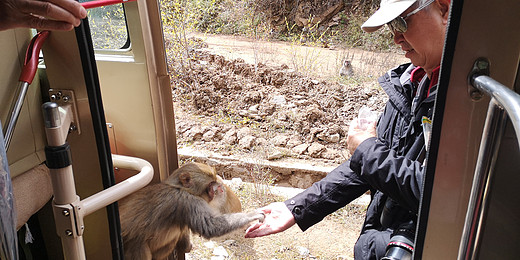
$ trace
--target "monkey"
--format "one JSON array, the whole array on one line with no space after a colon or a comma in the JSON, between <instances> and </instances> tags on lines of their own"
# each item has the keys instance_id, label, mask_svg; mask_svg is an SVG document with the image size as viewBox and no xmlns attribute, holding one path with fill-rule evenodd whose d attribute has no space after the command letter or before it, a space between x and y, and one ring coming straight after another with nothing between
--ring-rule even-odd
<instances>
[{"instance_id":1,"label":"monkey","mask_svg":"<svg viewBox=\"0 0 520 260\"><path fill-rule=\"evenodd\" d=\"M214 168L205 164L197 163L187 163L173 172L167 179L160 183L150 185L119 201L119 208L125 259L134 260L169 259L177 259L177 254L191 251L190 231L198 234L207 239L224 235L257 220L263 222L264 214L260 212L237 213L241 208L240 202L234 193L223 182L221 178L217 176Z\"/></svg>"},{"instance_id":2,"label":"monkey","mask_svg":"<svg viewBox=\"0 0 520 260\"><path fill-rule=\"evenodd\" d=\"M339 76L342 77L346 76L350 77L354 75L354 73L352 65L350 61L345 59L343 62L343 64L339 72Z\"/></svg>"}]
</instances>

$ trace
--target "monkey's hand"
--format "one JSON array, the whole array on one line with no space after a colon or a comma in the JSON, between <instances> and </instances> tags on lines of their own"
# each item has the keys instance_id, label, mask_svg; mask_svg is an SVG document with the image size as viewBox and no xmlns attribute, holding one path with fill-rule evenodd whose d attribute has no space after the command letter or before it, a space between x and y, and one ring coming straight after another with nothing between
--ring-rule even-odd
<instances>
[{"instance_id":1,"label":"monkey's hand","mask_svg":"<svg viewBox=\"0 0 520 260\"><path fill-rule=\"evenodd\" d=\"M295 224L295 220L292 214L283 202L277 202L269 205L265 207L258 209L265 214L265 221L256 223L250 226L246 231L245 238L251 238L264 236L277 233L284 231Z\"/></svg>"}]
</instances>

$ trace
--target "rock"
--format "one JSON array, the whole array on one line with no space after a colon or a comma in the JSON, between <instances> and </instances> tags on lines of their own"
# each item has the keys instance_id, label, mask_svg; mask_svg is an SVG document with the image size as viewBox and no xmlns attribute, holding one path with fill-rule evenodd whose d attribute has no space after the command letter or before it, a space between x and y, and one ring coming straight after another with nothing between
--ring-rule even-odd
<instances>
[{"instance_id":1,"label":"rock","mask_svg":"<svg viewBox=\"0 0 520 260\"><path fill-rule=\"evenodd\" d=\"M343 149L345 150L341 150L341 157L345 158L346 159L350 158L351 155L349 150L347 149Z\"/></svg>"},{"instance_id":2,"label":"rock","mask_svg":"<svg viewBox=\"0 0 520 260\"><path fill-rule=\"evenodd\" d=\"M216 243L212 241L207 241L209 242L204 242L204 245L205 247L210 249L215 248L216 244Z\"/></svg>"},{"instance_id":3,"label":"rock","mask_svg":"<svg viewBox=\"0 0 520 260\"><path fill-rule=\"evenodd\" d=\"M303 189L310 187L315 181L316 180L313 180L311 176L309 174L301 175L291 175L289 182L292 187Z\"/></svg>"},{"instance_id":4,"label":"rock","mask_svg":"<svg viewBox=\"0 0 520 260\"><path fill-rule=\"evenodd\" d=\"M274 149L273 150L268 152L267 159L268 160L274 160L279 159L283 157L283 153L281 151Z\"/></svg>"},{"instance_id":5,"label":"rock","mask_svg":"<svg viewBox=\"0 0 520 260\"><path fill-rule=\"evenodd\" d=\"M255 141L255 145L258 146L264 146L268 145L268 141L264 138L263 138L259 137L261 138L256 138Z\"/></svg>"},{"instance_id":6,"label":"rock","mask_svg":"<svg viewBox=\"0 0 520 260\"><path fill-rule=\"evenodd\" d=\"M296 248L299 254L302 258L305 258L309 256L310 254L310 253L309 249L306 248L301 246L297 246Z\"/></svg>"},{"instance_id":7,"label":"rock","mask_svg":"<svg viewBox=\"0 0 520 260\"><path fill-rule=\"evenodd\" d=\"M317 105L310 105L312 106L308 107L304 113L305 113L305 117L307 121L312 122L314 122L323 119L326 115L324 111L320 109Z\"/></svg>"},{"instance_id":8,"label":"rock","mask_svg":"<svg viewBox=\"0 0 520 260\"><path fill-rule=\"evenodd\" d=\"M256 137L249 135L244 137L239 140L239 147L245 149L251 149L254 145Z\"/></svg>"},{"instance_id":9,"label":"rock","mask_svg":"<svg viewBox=\"0 0 520 260\"><path fill-rule=\"evenodd\" d=\"M181 122L176 122L177 133L183 134L184 133L188 130L189 130L191 126L186 122L180 121Z\"/></svg>"},{"instance_id":10,"label":"rock","mask_svg":"<svg viewBox=\"0 0 520 260\"><path fill-rule=\"evenodd\" d=\"M321 157L325 159L331 160L335 160L337 158L341 158L342 155L340 154L342 153L337 150L333 149L329 149L327 148L323 153L322 151Z\"/></svg>"},{"instance_id":11,"label":"rock","mask_svg":"<svg viewBox=\"0 0 520 260\"><path fill-rule=\"evenodd\" d=\"M316 138L321 141L327 141L328 143L329 139L329 135L325 132L321 132L317 134L316 133Z\"/></svg>"},{"instance_id":12,"label":"rock","mask_svg":"<svg viewBox=\"0 0 520 260\"><path fill-rule=\"evenodd\" d=\"M225 246L235 246L237 245L237 241L235 240L229 239L231 240L226 240L223 242L221 243Z\"/></svg>"},{"instance_id":13,"label":"rock","mask_svg":"<svg viewBox=\"0 0 520 260\"><path fill-rule=\"evenodd\" d=\"M214 248L213 253L214 256L227 258L228 256L229 258L229 255L226 249L222 246L217 246L219 247Z\"/></svg>"},{"instance_id":14,"label":"rock","mask_svg":"<svg viewBox=\"0 0 520 260\"><path fill-rule=\"evenodd\" d=\"M308 147L308 153L311 157L316 158L320 157L321 153L325 151L327 148L323 145L319 143L315 142Z\"/></svg>"},{"instance_id":15,"label":"rock","mask_svg":"<svg viewBox=\"0 0 520 260\"><path fill-rule=\"evenodd\" d=\"M186 136L187 136L189 140L198 141L196 140L201 140L203 136L204 132L202 128L198 126L195 126L190 129L186 131Z\"/></svg>"},{"instance_id":16,"label":"rock","mask_svg":"<svg viewBox=\"0 0 520 260\"><path fill-rule=\"evenodd\" d=\"M290 137L286 135L277 135L271 140L273 145L277 146L281 146L282 147L286 146L288 141L289 141Z\"/></svg>"},{"instance_id":17,"label":"rock","mask_svg":"<svg viewBox=\"0 0 520 260\"><path fill-rule=\"evenodd\" d=\"M324 130L323 128L317 127L312 127L310 130L310 134L313 136L317 136L318 134L323 132Z\"/></svg>"},{"instance_id":18,"label":"rock","mask_svg":"<svg viewBox=\"0 0 520 260\"><path fill-rule=\"evenodd\" d=\"M299 136L295 135L291 137L290 138L287 143L285 147L292 148L301 144L302 144L302 143Z\"/></svg>"},{"instance_id":19,"label":"rock","mask_svg":"<svg viewBox=\"0 0 520 260\"><path fill-rule=\"evenodd\" d=\"M259 113L258 112L259 104L256 104L250 107L249 108L248 110L251 112Z\"/></svg>"},{"instance_id":20,"label":"rock","mask_svg":"<svg viewBox=\"0 0 520 260\"><path fill-rule=\"evenodd\" d=\"M297 154L300 155L304 154L307 150L309 146L308 144L302 144L298 145L292 148L292 151Z\"/></svg>"},{"instance_id":21,"label":"rock","mask_svg":"<svg viewBox=\"0 0 520 260\"><path fill-rule=\"evenodd\" d=\"M273 97L272 97L270 101L269 102L276 105L282 106L286 104L286 101L285 96L281 95L277 95Z\"/></svg>"},{"instance_id":22,"label":"rock","mask_svg":"<svg viewBox=\"0 0 520 260\"><path fill-rule=\"evenodd\" d=\"M333 134L329 136L328 137L328 141L332 143L338 143L340 140L340 134Z\"/></svg>"},{"instance_id":23,"label":"rock","mask_svg":"<svg viewBox=\"0 0 520 260\"><path fill-rule=\"evenodd\" d=\"M215 139L217 132L214 130L212 129L203 134L202 139L204 141L211 141Z\"/></svg>"},{"instance_id":24,"label":"rock","mask_svg":"<svg viewBox=\"0 0 520 260\"><path fill-rule=\"evenodd\" d=\"M244 138L244 137L252 135L252 130L248 127L243 127L239 129L237 133L237 138L240 139Z\"/></svg>"},{"instance_id":25,"label":"rock","mask_svg":"<svg viewBox=\"0 0 520 260\"><path fill-rule=\"evenodd\" d=\"M234 145L237 141L237 134L235 129L230 129L232 130L227 131L222 140L223 143L229 145Z\"/></svg>"}]
</instances>

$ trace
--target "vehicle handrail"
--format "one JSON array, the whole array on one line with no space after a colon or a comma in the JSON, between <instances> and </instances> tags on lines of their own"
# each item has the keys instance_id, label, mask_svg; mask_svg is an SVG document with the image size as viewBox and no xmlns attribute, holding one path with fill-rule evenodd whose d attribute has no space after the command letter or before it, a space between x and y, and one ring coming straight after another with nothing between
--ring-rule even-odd
<instances>
[{"instance_id":1,"label":"vehicle handrail","mask_svg":"<svg viewBox=\"0 0 520 260\"><path fill-rule=\"evenodd\" d=\"M19 86L15 89L15 93L8 115L3 131L5 138L5 149L8 150L10 145L19 116L29 87L33 80L36 74L40 50L45 41L50 33L49 31L41 31L33 37L27 49L25 58L20 77L19 78Z\"/></svg>"},{"instance_id":2,"label":"vehicle handrail","mask_svg":"<svg viewBox=\"0 0 520 260\"><path fill-rule=\"evenodd\" d=\"M153 168L150 163L143 159L132 157L112 154L113 165L118 168L141 171L139 173L117 184L81 200L82 208L83 209L82 214L85 216L90 214L118 200L123 198L147 185L153 179Z\"/></svg>"},{"instance_id":3,"label":"vehicle handrail","mask_svg":"<svg viewBox=\"0 0 520 260\"><path fill-rule=\"evenodd\" d=\"M480 59L475 62L474 68L469 76L470 85L480 91L476 96L483 92L491 97L489 105L479 151L467 212L460 245L458 259L476 259L478 249L480 244L484 218L489 204L490 180L493 176L494 165L497 159L498 153L508 117L511 121L516 134L519 147L520 147L520 95L507 87L488 76L489 70L489 62L484 59Z\"/></svg>"},{"instance_id":4,"label":"vehicle handrail","mask_svg":"<svg viewBox=\"0 0 520 260\"><path fill-rule=\"evenodd\" d=\"M53 201L53 212L58 236L60 236L65 259L86 259L83 240L84 224L84 217L134 192L147 185L153 179L153 168L150 163L142 159L119 155L112 155L113 165L116 167L140 171L139 173L117 184L81 200L76 192L73 173L70 146L66 141L70 125L73 118L71 104L60 107L57 103L47 102L42 105L43 116L48 144L45 149L46 163L50 173L54 196Z\"/></svg>"},{"instance_id":5,"label":"vehicle handrail","mask_svg":"<svg viewBox=\"0 0 520 260\"><path fill-rule=\"evenodd\" d=\"M514 128L519 146L520 146L520 94L517 93L486 75L476 75L473 79L473 86L479 90L487 94L496 101L496 103L504 109L509 117L511 121Z\"/></svg>"}]
</instances>

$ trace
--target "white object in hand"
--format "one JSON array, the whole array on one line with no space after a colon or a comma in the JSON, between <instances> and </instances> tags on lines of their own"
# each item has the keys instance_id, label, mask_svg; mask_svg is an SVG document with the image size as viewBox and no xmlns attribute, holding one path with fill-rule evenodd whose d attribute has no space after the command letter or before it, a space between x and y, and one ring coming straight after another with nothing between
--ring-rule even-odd
<instances>
[{"instance_id":1,"label":"white object in hand","mask_svg":"<svg viewBox=\"0 0 520 260\"><path fill-rule=\"evenodd\" d=\"M359 110L358 115L358 127L363 130L366 130L369 126L374 124L377 120L378 115L377 112L373 111L369 108L366 106L364 106Z\"/></svg>"}]
</instances>

